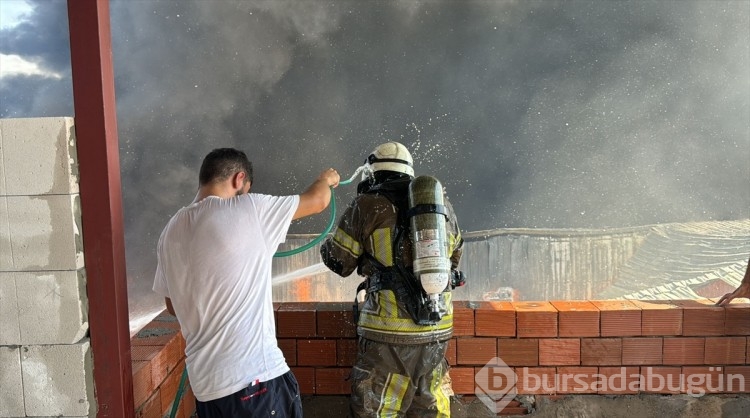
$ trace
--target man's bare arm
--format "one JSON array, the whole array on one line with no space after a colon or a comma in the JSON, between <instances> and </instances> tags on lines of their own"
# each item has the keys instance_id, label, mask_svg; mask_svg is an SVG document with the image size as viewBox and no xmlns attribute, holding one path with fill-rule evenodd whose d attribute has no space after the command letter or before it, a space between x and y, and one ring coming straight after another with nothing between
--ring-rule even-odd
<instances>
[{"instance_id":1,"label":"man's bare arm","mask_svg":"<svg viewBox=\"0 0 750 418\"><path fill-rule=\"evenodd\" d=\"M724 306L730 303L733 299L738 298L750 298L750 261L748 261L748 266L746 272L742 281L739 287L734 291L730 293L725 294L716 304L720 306Z\"/></svg>"},{"instance_id":2,"label":"man's bare arm","mask_svg":"<svg viewBox=\"0 0 750 418\"><path fill-rule=\"evenodd\" d=\"M299 206L292 219L297 219L322 212L330 204L331 192L330 188L338 186L340 178L339 174L332 167L322 172L319 176L300 196Z\"/></svg>"}]
</instances>

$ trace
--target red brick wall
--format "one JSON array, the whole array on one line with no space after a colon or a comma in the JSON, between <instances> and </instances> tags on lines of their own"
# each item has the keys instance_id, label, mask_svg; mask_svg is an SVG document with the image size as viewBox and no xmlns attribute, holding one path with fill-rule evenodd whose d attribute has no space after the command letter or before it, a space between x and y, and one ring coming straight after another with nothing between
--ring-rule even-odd
<instances>
[{"instance_id":1,"label":"red brick wall","mask_svg":"<svg viewBox=\"0 0 750 418\"><path fill-rule=\"evenodd\" d=\"M164 311L140 331L131 341L131 353L133 369L133 381L134 403L137 418L160 418L171 413L171 408L177 392L181 376L185 366L184 341L179 330L179 325L174 317ZM195 399L187 383L176 417L190 418L195 410Z\"/></svg>"},{"instance_id":2,"label":"red brick wall","mask_svg":"<svg viewBox=\"0 0 750 418\"><path fill-rule=\"evenodd\" d=\"M450 342L447 357L450 364L454 392L458 394L475 394L475 374L492 359L498 356L516 376L518 393L547 395L577 393L621 394L642 393L687 393L691 390L702 389L709 393L733 393L741 391L738 381L744 378L746 393L750 387L750 304L735 303L726 308L716 307L712 299L675 301L562 301L540 302L456 302L454 306L454 335ZM356 354L356 339L350 303L276 303L277 338L280 346L305 395L337 395L350 393L348 376ZM160 417L169 409L184 363L184 343L178 332L169 336L134 338L132 342L135 403L139 417ZM194 399L188 390L180 408L181 416L189 417L194 408ZM595 383L610 376L620 378L624 383L617 388L603 387ZM145 328L175 327L177 322L163 322L169 315L163 314ZM538 387L527 383L543 382L545 377L549 384ZM659 386L660 381L668 382L672 378L673 385ZM734 388L726 387L731 374Z\"/></svg>"}]
</instances>

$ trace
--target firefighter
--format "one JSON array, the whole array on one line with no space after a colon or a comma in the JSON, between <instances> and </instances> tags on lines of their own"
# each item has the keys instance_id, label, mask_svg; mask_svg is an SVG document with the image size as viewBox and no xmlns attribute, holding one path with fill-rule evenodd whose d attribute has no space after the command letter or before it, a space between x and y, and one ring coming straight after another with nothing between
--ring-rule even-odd
<instances>
[{"instance_id":1,"label":"firefighter","mask_svg":"<svg viewBox=\"0 0 750 418\"><path fill-rule=\"evenodd\" d=\"M347 277L355 270L366 279L358 287L358 293L364 293L364 302L360 311L356 299L354 305L359 340L356 362L351 373L352 387L350 415L355 417L400 416L407 413L411 416L449 417L452 392L445 355L453 324L451 290L463 284L463 276L458 270L463 243L453 209L445 196L438 196L442 203L431 214L444 219L443 237L439 237L450 276L449 285L438 296L439 309L426 309L428 298L413 272L414 242L410 228L409 193L414 174L412 157L406 147L396 142L388 142L378 146L366 160L369 173L358 185L357 196L342 215L335 233L321 245L321 257L327 267L342 277Z\"/></svg>"}]
</instances>

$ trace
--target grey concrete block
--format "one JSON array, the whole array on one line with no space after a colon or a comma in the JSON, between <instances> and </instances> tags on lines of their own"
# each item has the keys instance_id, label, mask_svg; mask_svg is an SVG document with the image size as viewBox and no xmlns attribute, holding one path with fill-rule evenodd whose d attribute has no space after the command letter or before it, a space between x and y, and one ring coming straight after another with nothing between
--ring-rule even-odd
<instances>
[{"instance_id":1,"label":"grey concrete block","mask_svg":"<svg viewBox=\"0 0 750 418\"><path fill-rule=\"evenodd\" d=\"M13 266L11 245L10 238L10 228L8 216L8 209L7 198L4 196L0 196L0 271L6 271L13 270L12 266Z\"/></svg>"},{"instance_id":2,"label":"grey concrete block","mask_svg":"<svg viewBox=\"0 0 750 418\"><path fill-rule=\"evenodd\" d=\"M0 272L0 319L0 346L17 345L21 345L19 318L15 280L13 273L4 273Z\"/></svg>"},{"instance_id":3,"label":"grey concrete block","mask_svg":"<svg viewBox=\"0 0 750 418\"><path fill-rule=\"evenodd\" d=\"M10 237L12 260L12 270L21 271L59 270L76 270L83 266L83 252L80 227L80 213L78 195L45 195L41 196L6 196L10 229Z\"/></svg>"},{"instance_id":4,"label":"grey concrete block","mask_svg":"<svg viewBox=\"0 0 750 418\"><path fill-rule=\"evenodd\" d=\"M2 140L2 159L5 195L15 195L71 194L78 193L78 167L75 144L74 123L72 118L54 117L56 118L39 118L5 119L0 120L0 140Z\"/></svg>"},{"instance_id":5,"label":"grey concrete block","mask_svg":"<svg viewBox=\"0 0 750 418\"><path fill-rule=\"evenodd\" d=\"M25 408L27 416L85 416L90 415L95 404L93 396L93 382L91 364L92 359L89 342L87 341L78 344L65 345L21 346L21 365L23 380L23 394L25 401Z\"/></svg>"},{"instance_id":6,"label":"grey concrete block","mask_svg":"<svg viewBox=\"0 0 750 418\"><path fill-rule=\"evenodd\" d=\"M79 342L85 337L89 327L86 291L82 272L70 271L57 271L53 272L21 272L9 273L15 277L21 345L44 344L70 344Z\"/></svg>"},{"instance_id":7,"label":"grey concrete block","mask_svg":"<svg viewBox=\"0 0 750 418\"><path fill-rule=\"evenodd\" d=\"M0 417L19 417L26 416L24 408L23 389L20 356L20 347L6 347L0 346L0 389Z\"/></svg>"}]
</instances>

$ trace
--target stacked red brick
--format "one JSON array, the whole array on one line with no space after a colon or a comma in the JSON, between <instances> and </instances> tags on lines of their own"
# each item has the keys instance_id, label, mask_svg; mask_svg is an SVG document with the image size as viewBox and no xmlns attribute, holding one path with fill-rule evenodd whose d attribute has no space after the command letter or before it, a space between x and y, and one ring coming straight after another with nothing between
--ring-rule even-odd
<instances>
[{"instance_id":1,"label":"stacked red brick","mask_svg":"<svg viewBox=\"0 0 750 418\"><path fill-rule=\"evenodd\" d=\"M456 393L473 394L475 389L475 373L493 357L498 356L519 376L516 388L520 394L558 394L581 393L617 394L648 393L688 393L685 385L675 390L649 387L650 374L658 374L679 383L679 376L702 375L711 376L713 380L702 388L707 391L718 386L718 380L730 375L743 377L746 392L750 382L750 304L734 304L726 308L713 306L713 300L692 301L577 301L555 302L496 302L465 305L457 309L456 316L465 319L456 323L455 335L456 357L452 361L453 388ZM644 385L626 385L640 390L613 391L609 388L596 389L596 385L585 377L622 375L627 376L643 376ZM577 386L574 381L563 390L527 390L523 381L554 381L554 375L578 375L583 383ZM736 384L730 391L727 387L717 393L739 393L744 388Z\"/></svg>"},{"instance_id":2,"label":"stacked red brick","mask_svg":"<svg viewBox=\"0 0 750 418\"><path fill-rule=\"evenodd\" d=\"M495 357L499 357L517 376L516 390L520 394L553 395L584 394L689 393L686 386L667 388L650 386L651 377L669 378L678 383L678 375L699 375L710 376L703 386L707 392L728 376L742 376L746 392L750 379L750 304L734 303L726 308L713 306L714 300L677 301L570 301L532 302L455 302L454 307L454 336L451 340L448 353L454 393L475 395L475 374ZM280 347L299 382L303 395L345 395L350 393L350 383L347 379L356 355L356 338L350 303L330 302L276 304L277 337ZM171 403L184 365L182 337L133 339L134 385L136 407L142 417L161 416ZM634 376L642 383L629 381L627 386L637 390L597 389L594 380L603 376L623 375ZM523 381L553 381L556 375L575 375L580 378L561 388L530 390ZM182 415L195 406L189 392L181 409ZM743 388L736 386L715 393L739 393ZM149 326L164 326L163 321Z\"/></svg>"},{"instance_id":3,"label":"stacked red brick","mask_svg":"<svg viewBox=\"0 0 750 418\"><path fill-rule=\"evenodd\" d=\"M180 380L185 366L184 341L175 318L165 311L144 327L131 341L131 351L133 375L133 390L134 404L137 418L160 418L169 414L178 389ZM195 410L195 398L186 382L186 389L175 418L188 418L192 416Z\"/></svg>"}]
</instances>

